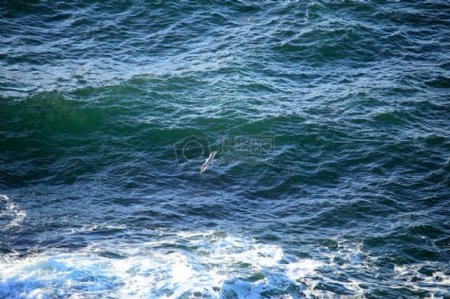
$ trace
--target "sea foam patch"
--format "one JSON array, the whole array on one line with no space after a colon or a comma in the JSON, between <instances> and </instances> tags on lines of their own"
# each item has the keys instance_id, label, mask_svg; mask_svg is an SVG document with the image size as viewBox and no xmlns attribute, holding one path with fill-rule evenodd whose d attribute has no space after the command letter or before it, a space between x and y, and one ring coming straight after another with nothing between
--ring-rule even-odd
<instances>
[{"instance_id":1,"label":"sea foam patch","mask_svg":"<svg viewBox=\"0 0 450 299\"><path fill-rule=\"evenodd\" d=\"M4 230L9 229L20 226L26 217L27 216L26 212L22 209L7 196L0 194L0 230Z\"/></svg>"},{"instance_id":2,"label":"sea foam patch","mask_svg":"<svg viewBox=\"0 0 450 299\"><path fill-rule=\"evenodd\" d=\"M286 254L280 246L261 243L252 239L215 231L199 232L181 232L174 234L163 234L154 241L137 243L132 240L115 240L103 241L75 251L49 251L22 258L6 255L0 258L0 298L218 298L362 298L383 283L392 287L392 295L398 287L411 294L426 294L434 298L445 298L450 276L447 270L440 270L439 265L395 266L391 274L384 273L381 281L377 277L364 281L357 277L372 277L374 273L382 273L378 262L360 247L340 244L337 251L322 252L320 257L300 259Z\"/></svg>"},{"instance_id":3,"label":"sea foam patch","mask_svg":"<svg viewBox=\"0 0 450 299\"><path fill-rule=\"evenodd\" d=\"M276 245L262 244L251 240L216 232L188 233L184 232L161 241L138 244L129 244L117 242L102 242L74 252L47 252L21 259L4 257L0 259L0 298L52 298L56 297L83 298L100 298L110 296L124 298L188 298L192 296L203 296L207 298L258 298L262 296L283 296L292 293L301 294L303 288L296 279L308 277L321 264L311 260L297 260L289 263L282 249Z\"/></svg>"}]
</instances>

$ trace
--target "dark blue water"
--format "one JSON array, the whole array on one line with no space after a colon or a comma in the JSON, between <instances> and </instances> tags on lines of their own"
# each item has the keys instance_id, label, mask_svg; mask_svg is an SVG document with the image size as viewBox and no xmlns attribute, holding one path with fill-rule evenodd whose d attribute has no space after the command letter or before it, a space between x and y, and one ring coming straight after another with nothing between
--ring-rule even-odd
<instances>
[{"instance_id":1,"label":"dark blue water","mask_svg":"<svg viewBox=\"0 0 450 299\"><path fill-rule=\"evenodd\" d=\"M131 1L103 2L1 1L0 9L0 298L450 298L450 3L444 1ZM220 151L204 174L198 174L205 158L214 150Z\"/></svg>"}]
</instances>

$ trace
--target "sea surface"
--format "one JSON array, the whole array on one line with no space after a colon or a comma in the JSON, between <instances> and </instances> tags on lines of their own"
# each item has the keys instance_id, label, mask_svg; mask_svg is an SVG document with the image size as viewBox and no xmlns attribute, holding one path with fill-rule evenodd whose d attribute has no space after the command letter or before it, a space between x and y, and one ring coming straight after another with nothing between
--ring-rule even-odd
<instances>
[{"instance_id":1,"label":"sea surface","mask_svg":"<svg viewBox=\"0 0 450 299\"><path fill-rule=\"evenodd\" d=\"M0 1L0 298L383 298L450 298L450 2L443 0L407 1L204 1L135 0L107 1ZM220 151L202 176L199 168L212 150Z\"/></svg>"}]
</instances>

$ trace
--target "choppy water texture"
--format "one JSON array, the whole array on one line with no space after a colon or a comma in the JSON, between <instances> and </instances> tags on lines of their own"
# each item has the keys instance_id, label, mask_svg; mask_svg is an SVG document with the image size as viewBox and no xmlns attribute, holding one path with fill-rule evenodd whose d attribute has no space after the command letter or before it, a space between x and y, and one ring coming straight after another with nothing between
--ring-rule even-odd
<instances>
[{"instance_id":1,"label":"choppy water texture","mask_svg":"<svg viewBox=\"0 0 450 299\"><path fill-rule=\"evenodd\" d=\"M75 1L1 1L0 16L0 298L339 298L450 298L450 91L450 4L442 1L148 1L79 2ZM221 150L213 163L201 177L199 169L210 150ZM236 145L238 138L245 143L266 140L261 152Z\"/></svg>"}]
</instances>

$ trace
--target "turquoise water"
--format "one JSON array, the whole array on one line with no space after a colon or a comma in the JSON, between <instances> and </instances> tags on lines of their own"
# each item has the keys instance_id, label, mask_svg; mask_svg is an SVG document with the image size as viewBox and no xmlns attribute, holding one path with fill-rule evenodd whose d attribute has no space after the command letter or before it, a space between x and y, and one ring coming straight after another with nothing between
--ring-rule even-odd
<instances>
[{"instance_id":1,"label":"turquoise water","mask_svg":"<svg viewBox=\"0 0 450 299\"><path fill-rule=\"evenodd\" d=\"M123 1L103 2L2 1L0 9L0 298L450 298L450 4L442 1ZM219 151L213 164L200 176L199 168L212 150Z\"/></svg>"}]
</instances>

